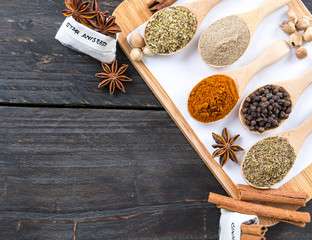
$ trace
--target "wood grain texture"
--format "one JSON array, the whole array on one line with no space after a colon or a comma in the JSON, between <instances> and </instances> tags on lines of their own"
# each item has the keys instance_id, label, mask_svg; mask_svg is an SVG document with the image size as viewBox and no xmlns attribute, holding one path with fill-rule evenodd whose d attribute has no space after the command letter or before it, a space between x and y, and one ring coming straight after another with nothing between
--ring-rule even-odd
<instances>
[{"instance_id":1,"label":"wood grain texture","mask_svg":"<svg viewBox=\"0 0 312 240\"><path fill-rule=\"evenodd\" d=\"M55 237L59 228L59 235L69 239L73 232L73 222L77 222L77 239L91 239L86 236L93 236L92 239L106 239L134 237L174 237L182 239L201 239L207 234L217 237L219 212L207 203L208 191L224 192L213 176L205 166L166 113L162 111L135 111L72 109L1 107L0 112L1 116L0 123L0 220L4 229L0 234L3 238L8 232L14 236L34 236L38 233L38 239L44 239L45 231Z\"/></svg>"},{"instance_id":2,"label":"wood grain texture","mask_svg":"<svg viewBox=\"0 0 312 240\"><path fill-rule=\"evenodd\" d=\"M209 191L225 194L222 188L177 128L165 111L99 110L93 109L0 107L0 134L0 239L75 239L113 239L217 239L219 210L213 205L206 202ZM295 239L292 234L285 235L285 233L295 233L303 239L312 239L312 228L309 224L304 230L285 224L280 224L271 228L268 234L274 239ZM312 206L309 202L303 210L311 212Z\"/></svg>"},{"instance_id":3,"label":"wood grain texture","mask_svg":"<svg viewBox=\"0 0 312 240\"><path fill-rule=\"evenodd\" d=\"M2 2L0 12L0 73L0 104L9 105L13 104L24 105L52 105L98 107L151 108L162 108L159 103L131 64L125 73L132 78L134 82L125 84L126 94L116 91L115 96L110 96L107 88L96 88L101 79L95 77L94 73L103 72L100 62L63 46L54 38L58 29L65 18L60 12L65 8L64 0L42 1L25 1L13 0ZM107 9L112 13L115 7L123 1L116 0L114 1L100 1L102 9ZM120 63L130 64L126 57L118 46L117 59Z\"/></svg>"},{"instance_id":4,"label":"wood grain texture","mask_svg":"<svg viewBox=\"0 0 312 240\"><path fill-rule=\"evenodd\" d=\"M133 78L134 82L126 86L127 93L110 97L106 89L95 89L98 81L93 74L101 70L98 62L62 46L53 38L64 17L59 13L64 7L64 0L34 1L21 1L13 0L2 2L0 25L0 105L19 105L24 107L0 107L0 239L72 239L76 240L97 239L218 239L219 210L205 201L210 191L225 195L225 191L206 167L166 112L157 110L162 108L152 93L132 66L129 67L129 76ZM312 240L312 227L310 223L304 229L282 223L270 228L266 239L287 240ZM101 7L111 11L120 4L122 0L100 0ZM119 48L117 60L132 65ZM308 9L312 9L312 0L303 0ZM309 202L302 210L312 212L312 206ZM90 108L115 108L119 110L92 109ZM39 108L27 108L33 105L42 106ZM132 108L142 109L139 111L128 110ZM76 108L62 108L67 106Z\"/></svg>"}]
</instances>

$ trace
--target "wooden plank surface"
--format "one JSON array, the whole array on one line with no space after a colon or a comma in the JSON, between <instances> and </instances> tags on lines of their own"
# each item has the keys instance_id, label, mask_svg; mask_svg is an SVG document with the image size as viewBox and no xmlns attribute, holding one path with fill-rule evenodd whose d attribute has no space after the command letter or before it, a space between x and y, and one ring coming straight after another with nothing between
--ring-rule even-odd
<instances>
[{"instance_id":1,"label":"wooden plank surface","mask_svg":"<svg viewBox=\"0 0 312 240\"><path fill-rule=\"evenodd\" d=\"M1 2L0 19L0 167L0 239L165 239L217 239L219 215L219 210L206 202L209 191L226 194L223 189L164 110L119 47L116 58L122 63L130 64L128 75L135 80L126 86L127 93L109 96L107 89L97 89L98 80L93 75L102 69L97 61L62 46L54 38L55 34L64 18L59 12L66 7L63 0L35 1L24 1L13 0ZM305 240L312 239L312 227L310 223L303 229L282 223L269 229L266 239L289 240L298 239ZM100 0L101 8L112 11L120 4L122 0ZM312 10L312 0L303 0L308 9ZM312 212L312 204L308 203L302 210Z\"/></svg>"},{"instance_id":2,"label":"wooden plank surface","mask_svg":"<svg viewBox=\"0 0 312 240\"><path fill-rule=\"evenodd\" d=\"M0 103L4 104L17 105L23 104L34 105L38 104L43 105L82 106L96 107L153 108L157 109L161 107L159 103L131 64L126 73L132 78L134 82L124 85L128 94L118 93L113 96L109 96L107 89L98 89L97 86L101 79L94 77L94 73L102 72L100 62L63 46L54 38L58 29L65 18L60 12L65 8L64 0L42 1L27 1L14 0L10 1L2 1L0 11L0 62L5 64L0 64ZM102 9L107 9L112 13L115 7L123 1L100 1ZM117 59L121 63L130 64L123 52L118 47Z\"/></svg>"},{"instance_id":3,"label":"wooden plank surface","mask_svg":"<svg viewBox=\"0 0 312 240\"><path fill-rule=\"evenodd\" d=\"M225 194L222 188L177 128L165 111L148 111L54 108L1 107L0 132L0 239L74 239L114 239L217 239L219 211L214 205L206 203L209 191ZM299 239L293 236L299 236L303 239L312 239L312 228L310 224L303 229L286 224L279 224L269 230L268 239ZM304 210L311 212L312 206L309 202Z\"/></svg>"}]
</instances>

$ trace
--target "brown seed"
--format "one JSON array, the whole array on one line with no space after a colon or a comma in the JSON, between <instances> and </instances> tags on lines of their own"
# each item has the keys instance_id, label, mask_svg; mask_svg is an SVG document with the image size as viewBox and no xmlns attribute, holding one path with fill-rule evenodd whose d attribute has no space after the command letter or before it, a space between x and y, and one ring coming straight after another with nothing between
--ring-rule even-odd
<instances>
[{"instance_id":1,"label":"brown seed","mask_svg":"<svg viewBox=\"0 0 312 240\"><path fill-rule=\"evenodd\" d=\"M142 53L141 49L137 48L133 48L130 53L130 58L135 61L141 61L143 57L143 51Z\"/></svg>"},{"instance_id":2,"label":"brown seed","mask_svg":"<svg viewBox=\"0 0 312 240\"><path fill-rule=\"evenodd\" d=\"M133 33L131 37L130 42L134 49L135 48L143 48L145 46L145 42L144 39L139 32L138 33L137 31Z\"/></svg>"},{"instance_id":3,"label":"brown seed","mask_svg":"<svg viewBox=\"0 0 312 240\"><path fill-rule=\"evenodd\" d=\"M307 49L304 47L299 47L296 51L296 55L298 59L303 59L307 57L308 55Z\"/></svg>"},{"instance_id":4,"label":"brown seed","mask_svg":"<svg viewBox=\"0 0 312 240\"><path fill-rule=\"evenodd\" d=\"M290 35L289 40L289 44L290 42L291 46L295 47L299 47L302 46L303 40L302 35L298 32L294 32L294 33Z\"/></svg>"},{"instance_id":5,"label":"brown seed","mask_svg":"<svg viewBox=\"0 0 312 240\"><path fill-rule=\"evenodd\" d=\"M310 25L310 18L306 16L303 16L305 17L300 18L296 24L296 28L299 30L306 30Z\"/></svg>"},{"instance_id":6,"label":"brown seed","mask_svg":"<svg viewBox=\"0 0 312 240\"><path fill-rule=\"evenodd\" d=\"M293 9L289 9L287 13L287 15L290 21L291 20L295 25L297 23L298 19L296 14L294 10Z\"/></svg>"},{"instance_id":7,"label":"brown seed","mask_svg":"<svg viewBox=\"0 0 312 240\"><path fill-rule=\"evenodd\" d=\"M152 52L146 45L145 48L144 46L142 50L144 55L147 56L154 56L155 55L154 52Z\"/></svg>"},{"instance_id":8,"label":"brown seed","mask_svg":"<svg viewBox=\"0 0 312 240\"><path fill-rule=\"evenodd\" d=\"M312 27L308 27L303 34L303 40L307 42L311 42L312 40Z\"/></svg>"},{"instance_id":9,"label":"brown seed","mask_svg":"<svg viewBox=\"0 0 312 240\"><path fill-rule=\"evenodd\" d=\"M281 28L285 33L290 34L294 33L296 30L295 23L290 20L287 20L283 22L282 25L280 25Z\"/></svg>"}]
</instances>

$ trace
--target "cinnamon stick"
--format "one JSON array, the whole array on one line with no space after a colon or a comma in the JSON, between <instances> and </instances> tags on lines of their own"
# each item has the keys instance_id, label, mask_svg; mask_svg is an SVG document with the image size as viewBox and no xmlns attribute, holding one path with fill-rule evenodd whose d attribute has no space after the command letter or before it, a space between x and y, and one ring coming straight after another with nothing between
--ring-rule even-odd
<instances>
[{"instance_id":1,"label":"cinnamon stick","mask_svg":"<svg viewBox=\"0 0 312 240\"><path fill-rule=\"evenodd\" d=\"M158 11L162 9L171 5L177 1L178 0L151 0L147 5L151 12L153 12L153 13Z\"/></svg>"},{"instance_id":2,"label":"cinnamon stick","mask_svg":"<svg viewBox=\"0 0 312 240\"><path fill-rule=\"evenodd\" d=\"M209 194L208 202L216 204L219 208L223 208L228 210L237 212L241 213L267 217L275 218L281 221L307 222L311 222L310 214L307 212L300 212L283 209L267 206L242 201L227 197L213 193Z\"/></svg>"},{"instance_id":3,"label":"cinnamon stick","mask_svg":"<svg viewBox=\"0 0 312 240\"><path fill-rule=\"evenodd\" d=\"M267 239L263 236L258 236L246 234L241 234L241 238L239 239L244 240L265 240Z\"/></svg>"},{"instance_id":4,"label":"cinnamon stick","mask_svg":"<svg viewBox=\"0 0 312 240\"><path fill-rule=\"evenodd\" d=\"M287 191L275 189L262 190L254 188L250 186L242 185L238 184L237 187L239 191L239 200L254 201L258 202L271 203L284 204L300 206L305 206L306 204L307 193L303 192L297 192Z\"/></svg>"},{"instance_id":5,"label":"cinnamon stick","mask_svg":"<svg viewBox=\"0 0 312 240\"><path fill-rule=\"evenodd\" d=\"M282 220L274 218L271 218L273 221L277 221L277 222L281 221L287 223L289 223L303 228L307 225L306 224L305 222L300 222L288 220ZM236 212L238 211L236 209L221 205L217 205L217 207L221 209L225 209L229 211ZM249 214L251 213L246 212L242 212L242 211L239 213ZM269 218L271 217L267 217Z\"/></svg>"},{"instance_id":6,"label":"cinnamon stick","mask_svg":"<svg viewBox=\"0 0 312 240\"><path fill-rule=\"evenodd\" d=\"M241 227L241 233L258 236L264 236L267 231L268 230L266 226L262 225L250 225L242 224Z\"/></svg>"},{"instance_id":7,"label":"cinnamon stick","mask_svg":"<svg viewBox=\"0 0 312 240\"><path fill-rule=\"evenodd\" d=\"M284 220L286 221L282 221L284 222L292 224L303 228L307 225L306 224L305 222L300 222L290 221ZM273 219L273 220L278 221L277 219Z\"/></svg>"}]
</instances>

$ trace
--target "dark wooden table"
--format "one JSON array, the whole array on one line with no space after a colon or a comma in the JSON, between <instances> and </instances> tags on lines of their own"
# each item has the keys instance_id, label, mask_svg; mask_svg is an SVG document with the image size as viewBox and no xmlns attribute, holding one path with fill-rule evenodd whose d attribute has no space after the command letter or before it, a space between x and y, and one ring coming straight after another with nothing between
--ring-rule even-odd
<instances>
[{"instance_id":1,"label":"dark wooden table","mask_svg":"<svg viewBox=\"0 0 312 240\"><path fill-rule=\"evenodd\" d=\"M32 1L2 0L0 11L0 115L0 239L196 239L218 239L219 209L206 201L209 191L226 194L222 188L165 111L120 49L117 53L118 62L131 65L126 74L133 79L133 83L125 84L127 94L119 92L110 97L107 88L97 89L98 80L94 75L102 70L99 62L62 46L53 38L65 17L60 13L65 7L63 0ZM303 229L282 223L270 228L266 238L287 240L294 239L312 239L312 227L310 223ZM107 9L112 12L122 0L100 1L102 9ZM305 0L306 5L312 10L312 0ZM310 203L303 210L312 212L312 204Z\"/></svg>"}]
</instances>

